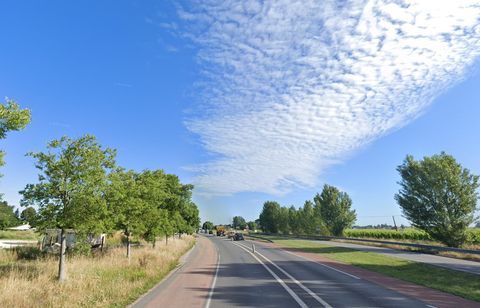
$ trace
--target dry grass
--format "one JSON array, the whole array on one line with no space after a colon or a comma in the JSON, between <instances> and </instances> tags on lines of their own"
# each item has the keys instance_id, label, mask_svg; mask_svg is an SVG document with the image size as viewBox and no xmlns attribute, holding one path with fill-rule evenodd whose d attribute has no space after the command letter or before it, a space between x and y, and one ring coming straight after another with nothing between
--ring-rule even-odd
<instances>
[{"instance_id":1,"label":"dry grass","mask_svg":"<svg viewBox=\"0 0 480 308\"><path fill-rule=\"evenodd\" d=\"M130 264L126 258L124 248L113 248L101 256L90 257L82 256L74 256L67 259L67 274L68 280L60 285L56 280L58 261L53 257L30 261L22 260L18 261L14 253L4 250L0 250L0 307L88 307L123 306L132 302L154 285L172 269L176 266L179 258L194 245L194 237L186 236L181 239L169 240L168 246L160 240L154 250L149 246L132 249L132 258Z\"/></svg>"}]
</instances>

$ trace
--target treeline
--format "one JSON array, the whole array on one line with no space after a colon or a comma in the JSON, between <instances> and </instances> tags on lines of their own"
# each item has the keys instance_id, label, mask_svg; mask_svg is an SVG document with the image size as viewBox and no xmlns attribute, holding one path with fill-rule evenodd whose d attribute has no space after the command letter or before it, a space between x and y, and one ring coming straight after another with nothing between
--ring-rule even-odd
<instances>
[{"instance_id":1,"label":"treeline","mask_svg":"<svg viewBox=\"0 0 480 308\"><path fill-rule=\"evenodd\" d=\"M468 169L461 166L454 157L443 152L417 161L410 154L397 169L401 177L399 193L395 194L395 199L403 212L403 216L411 222L413 227L423 231L428 238L438 241L450 247L459 247L467 243L473 243L477 241L475 232L469 231L469 226L479 221L476 216L477 204L479 197L480 177L471 173ZM259 225L264 232L290 234L302 234L311 235L315 234L341 236L346 228L351 227L356 218L355 211L350 210L352 202L348 194L341 192L333 186L325 185L321 194L317 194L313 201L306 201L303 207L296 209L293 205L289 208L280 206L277 202L269 201L265 203L259 219ZM355 231L359 235L363 231ZM388 236L393 236L391 231Z\"/></svg>"},{"instance_id":2,"label":"treeline","mask_svg":"<svg viewBox=\"0 0 480 308\"><path fill-rule=\"evenodd\" d=\"M95 234L122 230L127 239L127 257L130 258L130 249L131 237L142 238L151 242L155 247L156 238L162 235L167 238L175 233L193 233L200 225L198 207L191 201L193 185L182 185L177 176L165 173L161 170L147 170L138 172L117 166L115 159L116 151L108 148L102 148L93 136L88 135L77 139L65 137L48 143L48 152L29 153L35 160L39 175L37 183L27 185L22 192L22 206L36 205L39 209L36 221L38 229L57 228L61 230L61 250L59 279L64 280L63 266L66 249L66 234L70 228L78 234Z\"/></svg>"},{"instance_id":3,"label":"treeline","mask_svg":"<svg viewBox=\"0 0 480 308\"><path fill-rule=\"evenodd\" d=\"M321 193L316 195L313 199L313 202L309 200L305 201L304 206L297 209L293 206L285 207L274 201L269 201L265 202L258 221L259 227L266 233L299 234L312 235L316 234L327 235L341 236L346 228L352 227L356 220L356 211L351 209L352 201L348 194L333 186L325 185Z\"/></svg>"},{"instance_id":4,"label":"treeline","mask_svg":"<svg viewBox=\"0 0 480 308\"><path fill-rule=\"evenodd\" d=\"M116 162L116 150L102 147L93 136L87 135L76 139L65 137L49 142L46 152L28 153L35 161L35 167L39 170L38 181L28 185L20 192L23 196L21 205L28 208L37 207L38 211L31 220L35 222L36 227L41 230L52 228L60 230L61 238L59 265L59 281L65 280L65 271L66 237L68 232L75 232L78 237L103 233L111 233L120 229L126 237L127 245L127 257L130 258L131 239L145 239L155 246L156 238L163 235L167 239L175 234L192 233L197 230L200 224L198 207L192 202L193 185L182 184L176 175L167 174L160 170L147 170L139 172L122 168ZM8 127L0 126L0 138L4 137L6 131L23 128L30 120L30 111L21 110L15 102L9 100L6 105L0 105L0 118Z\"/></svg>"}]
</instances>

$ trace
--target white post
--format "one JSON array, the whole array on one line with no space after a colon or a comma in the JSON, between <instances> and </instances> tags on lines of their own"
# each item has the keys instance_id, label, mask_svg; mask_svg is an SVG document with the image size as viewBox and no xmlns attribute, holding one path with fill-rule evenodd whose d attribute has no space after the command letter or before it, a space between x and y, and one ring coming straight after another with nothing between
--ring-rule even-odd
<instances>
[{"instance_id":1,"label":"white post","mask_svg":"<svg viewBox=\"0 0 480 308\"><path fill-rule=\"evenodd\" d=\"M255 246L256 245L252 244L252 252L255 253Z\"/></svg>"}]
</instances>

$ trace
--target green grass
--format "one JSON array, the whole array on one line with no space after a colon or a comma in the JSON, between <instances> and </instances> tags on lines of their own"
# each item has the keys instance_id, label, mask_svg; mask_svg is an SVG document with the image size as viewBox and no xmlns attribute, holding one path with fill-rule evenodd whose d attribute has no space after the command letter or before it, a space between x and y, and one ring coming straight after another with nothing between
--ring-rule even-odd
<instances>
[{"instance_id":1,"label":"green grass","mask_svg":"<svg viewBox=\"0 0 480 308\"><path fill-rule=\"evenodd\" d=\"M419 263L400 259L379 254L359 251L347 248L329 246L301 240L288 240L275 237L267 237L276 243L286 247L296 248L306 252L316 253L328 258L346 263L355 266L390 276L396 278L442 291L476 301L480 301L480 277L476 275L445 269L423 263Z\"/></svg>"},{"instance_id":2,"label":"green grass","mask_svg":"<svg viewBox=\"0 0 480 308\"><path fill-rule=\"evenodd\" d=\"M35 231L6 231L0 230L0 238L1 240L5 239L12 240L38 240L39 238L39 234L34 232Z\"/></svg>"}]
</instances>

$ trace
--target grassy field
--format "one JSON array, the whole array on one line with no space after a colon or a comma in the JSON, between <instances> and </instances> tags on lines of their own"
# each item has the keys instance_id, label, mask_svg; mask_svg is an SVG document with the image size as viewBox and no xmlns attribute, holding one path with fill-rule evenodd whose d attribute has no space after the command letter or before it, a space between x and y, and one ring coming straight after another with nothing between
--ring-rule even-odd
<instances>
[{"instance_id":1,"label":"grassy field","mask_svg":"<svg viewBox=\"0 0 480 308\"><path fill-rule=\"evenodd\" d=\"M39 238L39 234L32 231L8 231L0 230L0 240L6 239L13 240L38 240Z\"/></svg>"},{"instance_id":2,"label":"grassy field","mask_svg":"<svg viewBox=\"0 0 480 308\"><path fill-rule=\"evenodd\" d=\"M6 250L0 250L0 307L123 307L132 302L156 284L178 264L178 259L194 245L194 238L190 236L185 236L180 239L170 239L167 247L163 241L159 241L156 248L152 249L150 245L133 249L131 262L126 261L124 248L113 248L101 256L90 257L86 256L72 256L67 259L67 274L68 280L60 285L56 280L58 261L53 257L34 260L17 260L17 254Z\"/></svg>"},{"instance_id":3,"label":"grassy field","mask_svg":"<svg viewBox=\"0 0 480 308\"><path fill-rule=\"evenodd\" d=\"M286 247L297 248L303 251L317 253L327 258L339 261L369 270L407 281L453 294L472 300L480 301L480 277L476 275L441 268L421 263L413 262L396 258L373 253L357 251L352 249L323 245L316 243L300 240L290 240L273 237L268 237L276 243Z\"/></svg>"}]
</instances>

